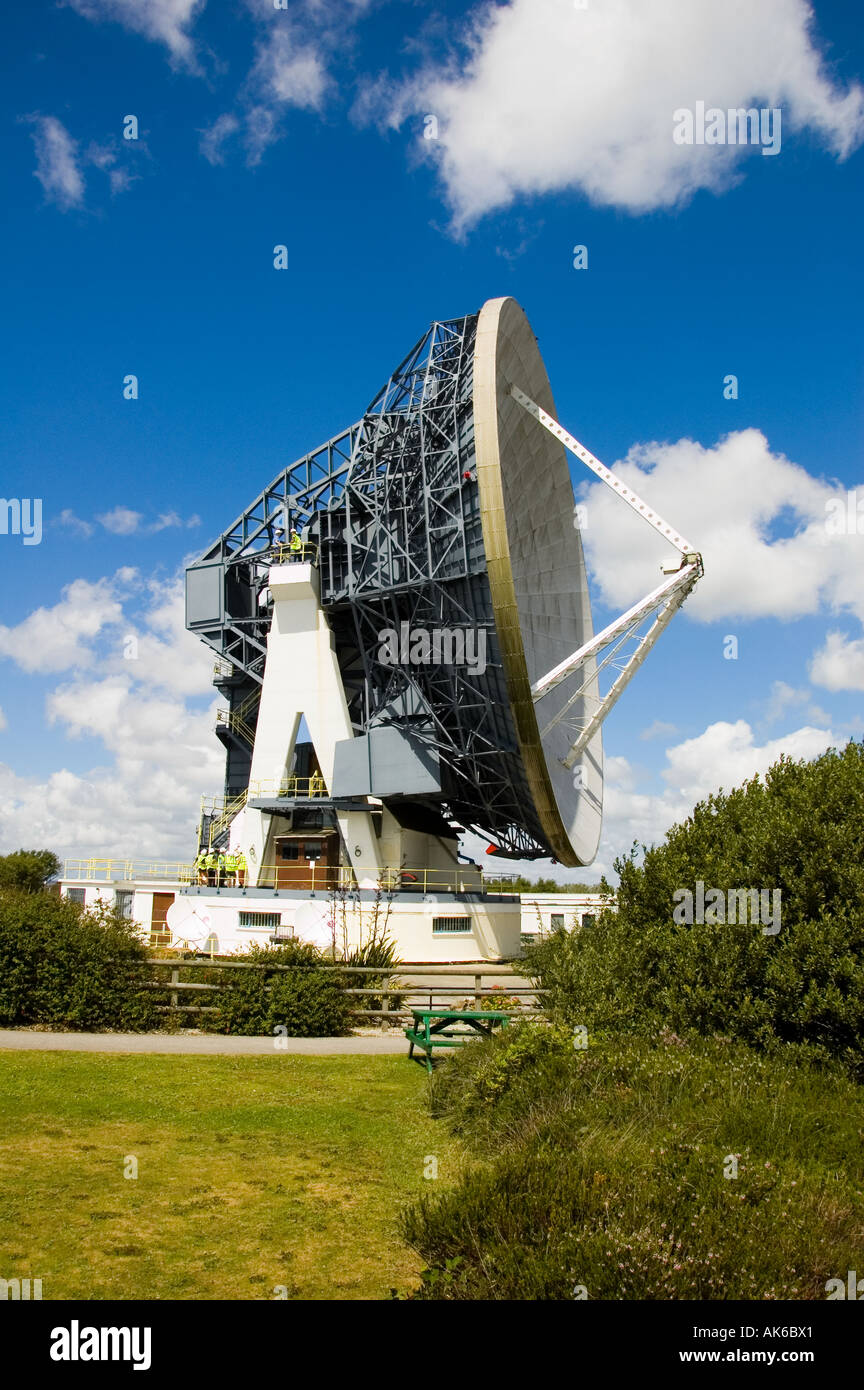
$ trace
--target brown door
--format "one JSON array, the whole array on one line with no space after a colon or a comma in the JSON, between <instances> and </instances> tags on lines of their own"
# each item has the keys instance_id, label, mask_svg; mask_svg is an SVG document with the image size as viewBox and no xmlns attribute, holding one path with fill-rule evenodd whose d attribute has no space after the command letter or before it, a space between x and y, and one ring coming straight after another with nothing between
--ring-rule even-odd
<instances>
[{"instance_id":1,"label":"brown door","mask_svg":"<svg viewBox=\"0 0 864 1390\"><path fill-rule=\"evenodd\" d=\"M280 888L307 889L324 889L334 885L338 868L338 837L334 835L324 836L313 834L279 838L275 841L276 863L276 886Z\"/></svg>"},{"instance_id":2,"label":"brown door","mask_svg":"<svg viewBox=\"0 0 864 1390\"><path fill-rule=\"evenodd\" d=\"M151 929L150 944L156 946L170 945L171 934L166 924L166 919L168 910L175 900L175 893L154 892L151 919Z\"/></svg>"}]
</instances>

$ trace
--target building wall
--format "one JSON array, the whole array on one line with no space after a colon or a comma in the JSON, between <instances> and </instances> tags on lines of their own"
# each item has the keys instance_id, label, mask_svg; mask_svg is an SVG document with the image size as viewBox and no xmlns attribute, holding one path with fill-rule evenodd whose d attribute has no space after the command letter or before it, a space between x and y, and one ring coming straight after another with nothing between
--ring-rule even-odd
<instances>
[{"instance_id":1,"label":"building wall","mask_svg":"<svg viewBox=\"0 0 864 1390\"><path fill-rule=\"evenodd\" d=\"M84 903L86 907L93 907L101 901L110 907L115 905L118 892L129 891L133 893L132 920L149 939L153 905L154 892L179 892L179 885L173 882L140 884L129 881L94 882L85 880L73 881L60 882L60 896L67 896L70 888L85 891Z\"/></svg>"},{"instance_id":2,"label":"building wall","mask_svg":"<svg viewBox=\"0 0 864 1390\"><path fill-rule=\"evenodd\" d=\"M244 951L251 942L267 943L274 934L310 939L321 945L329 944L335 929L337 949L352 949L368 936L373 924L374 905L371 899L363 902L360 910L346 902L344 914L338 902L334 910L326 894L315 901L273 893L244 897L227 890L219 894L180 894L167 919L175 940L204 951L212 935L214 952ZM401 898L379 908L378 925L386 927L402 960L409 962L448 962L513 958L520 953L521 910L518 901L475 898L466 901L438 894L433 901L418 894L416 898ZM258 915L260 923L240 925Z\"/></svg>"},{"instance_id":3,"label":"building wall","mask_svg":"<svg viewBox=\"0 0 864 1390\"><path fill-rule=\"evenodd\" d=\"M558 925L569 929L581 927L584 917L598 915L604 902L600 894L539 893L535 894L523 894L521 898L521 933L528 936L551 931Z\"/></svg>"},{"instance_id":4,"label":"building wall","mask_svg":"<svg viewBox=\"0 0 864 1390\"><path fill-rule=\"evenodd\" d=\"M404 895L391 902L386 925L404 962L441 962L487 960L518 957L525 939L553 929L559 917L566 928L580 927L586 915L597 915L601 905L600 894L539 894L522 896L521 901L496 896L463 898L442 894L421 896ZM62 881L59 892L65 896L70 888L83 888L87 907L101 901L113 905L117 891L133 891L133 919L145 939L149 940L154 892L175 892L175 902L167 916L174 944L190 949L231 953L246 950L251 942L267 943L274 934L297 935L302 939L329 940L333 932L328 920L333 910L327 894L314 900L270 892L243 894L226 889L219 893L187 891L180 883ZM366 900L359 913L347 904L345 916L337 905L335 923L338 948L356 946L372 927L373 902ZM433 931L434 919L466 918L469 931ZM263 914L263 919L250 925L241 925L241 914ZM386 907L382 905L378 922L383 924Z\"/></svg>"}]
</instances>

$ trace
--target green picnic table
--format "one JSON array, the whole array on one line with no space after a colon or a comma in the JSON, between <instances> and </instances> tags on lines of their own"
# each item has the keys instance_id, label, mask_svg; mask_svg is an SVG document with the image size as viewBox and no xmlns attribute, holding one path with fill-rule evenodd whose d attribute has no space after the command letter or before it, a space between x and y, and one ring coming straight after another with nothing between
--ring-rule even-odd
<instances>
[{"instance_id":1,"label":"green picnic table","mask_svg":"<svg viewBox=\"0 0 864 1390\"><path fill-rule=\"evenodd\" d=\"M441 1008L413 1009L413 1026L403 1029L409 1041L409 1059L413 1058L415 1045L423 1051L427 1071L432 1072L432 1052L434 1048L459 1046L477 1036L491 1036L496 1026L507 1027L510 1020L510 1014L496 1011L466 1011ZM451 1025L465 1023L468 1027L457 1031Z\"/></svg>"}]
</instances>

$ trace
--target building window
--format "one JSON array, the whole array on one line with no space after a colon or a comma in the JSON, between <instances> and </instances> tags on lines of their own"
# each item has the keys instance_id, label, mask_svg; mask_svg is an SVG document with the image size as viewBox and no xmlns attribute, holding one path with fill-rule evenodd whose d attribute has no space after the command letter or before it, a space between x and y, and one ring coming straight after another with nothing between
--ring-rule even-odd
<instances>
[{"instance_id":1,"label":"building window","mask_svg":"<svg viewBox=\"0 0 864 1390\"><path fill-rule=\"evenodd\" d=\"M318 841L306 841L304 847L304 858L308 860L316 860L322 857L322 844Z\"/></svg>"},{"instance_id":2,"label":"building window","mask_svg":"<svg viewBox=\"0 0 864 1390\"><path fill-rule=\"evenodd\" d=\"M550 916L550 926L551 930L562 929L564 926L564 913L552 913Z\"/></svg>"},{"instance_id":3,"label":"building window","mask_svg":"<svg viewBox=\"0 0 864 1390\"><path fill-rule=\"evenodd\" d=\"M282 842L280 846L280 858L284 861L296 861L299 857L299 844L296 841L292 842Z\"/></svg>"},{"instance_id":4,"label":"building window","mask_svg":"<svg viewBox=\"0 0 864 1390\"><path fill-rule=\"evenodd\" d=\"M86 900L86 890L83 888L68 888L66 892L66 896L69 900L80 904L84 904Z\"/></svg>"},{"instance_id":5,"label":"building window","mask_svg":"<svg viewBox=\"0 0 864 1390\"><path fill-rule=\"evenodd\" d=\"M134 895L132 891L128 890L115 890L115 907L119 915L126 919L131 919L133 912L133 901Z\"/></svg>"},{"instance_id":6,"label":"building window","mask_svg":"<svg viewBox=\"0 0 864 1390\"><path fill-rule=\"evenodd\" d=\"M267 912L239 911L238 927L272 928L280 927L281 921L281 914L277 912Z\"/></svg>"},{"instance_id":7,"label":"building window","mask_svg":"<svg viewBox=\"0 0 864 1390\"><path fill-rule=\"evenodd\" d=\"M594 914L586 913L581 917L581 927L592 927L595 923L596 918Z\"/></svg>"},{"instance_id":8,"label":"building window","mask_svg":"<svg viewBox=\"0 0 864 1390\"><path fill-rule=\"evenodd\" d=\"M456 934L469 934L471 930L471 919L467 917L434 917L432 929L433 935Z\"/></svg>"}]
</instances>

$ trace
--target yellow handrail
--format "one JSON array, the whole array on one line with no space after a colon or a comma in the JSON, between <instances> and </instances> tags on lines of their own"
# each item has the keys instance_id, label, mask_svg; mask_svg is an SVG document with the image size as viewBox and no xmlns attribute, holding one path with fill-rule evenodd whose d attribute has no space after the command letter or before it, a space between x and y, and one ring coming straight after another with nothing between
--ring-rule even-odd
<instances>
[{"instance_id":1,"label":"yellow handrail","mask_svg":"<svg viewBox=\"0 0 864 1390\"><path fill-rule=\"evenodd\" d=\"M325 797L329 795L323 778L318 773L308 777L299 777L292 774L280 780L274 779L261 779L250 783L247 790L249 799L271 796L291 798Z\"/></svg>"},{"instance_id":2,"label":"yellow handrail","mask_svg":"<svg viewBox=\"0 0 864 1390\"><path fill-rule=\"evenodd\" d=\"M318 547L312 542L301 542L299 546L293 546L289 543L278 544L272 548L272 553L275 563L281 564L290 563L317 563Z\"/></svg>"}]
</instances>

